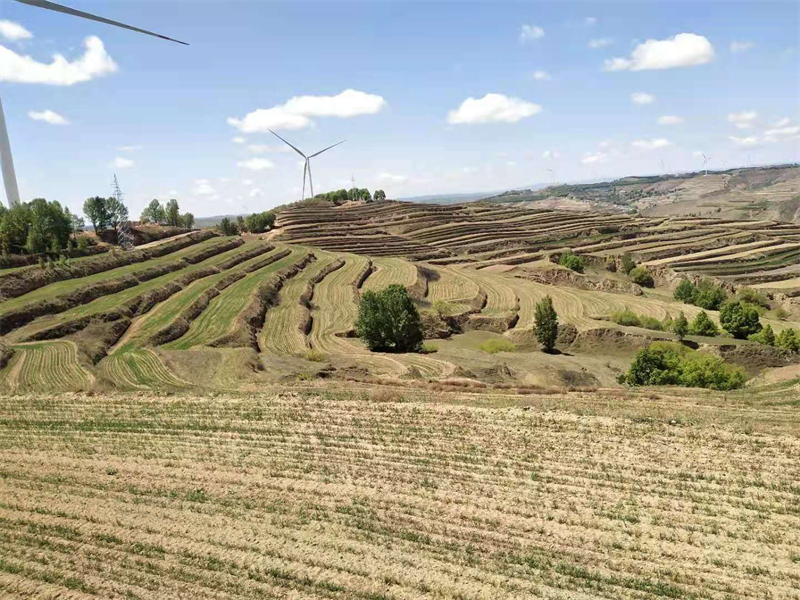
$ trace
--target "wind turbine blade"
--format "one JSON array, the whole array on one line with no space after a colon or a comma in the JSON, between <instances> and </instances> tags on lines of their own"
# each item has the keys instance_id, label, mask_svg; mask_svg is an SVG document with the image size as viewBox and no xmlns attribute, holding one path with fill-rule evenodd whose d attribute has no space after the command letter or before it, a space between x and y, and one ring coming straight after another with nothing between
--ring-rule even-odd
<instances>
[{"instance_id":1,"label":"wind turbine blade","mask_svg":"<svg viewBox=\"0 0 800 600\"><path fill-rule=\"evenodd\" d=\"M347 140L343 140L326 148L316 153L309 156L309 158L315 157L332 148L341 144L345 142Z\"/></svg>"},{"instance_id":2,"label":"wind turbine blade","mask_svg":"<svg viewBox=\"0 0 800 600\"><path fill-rule=\"evenodd\" d=\"M47 0L15 0L21 3L79 17L130 30L184 45L190 45L184 42L146 30L85 12L67 7Z\"/></svg>"},{"instance_id":3,"label":"wind turbine blade","mask_svg":"<svg viewBox=\"0 0 800 600\"><path fill-rule=\"evenodd\" d=\"M313 180L311 172L310 159L307 163L308 172L310 188L311 195L312 199L314 197L313 184Z\"/></svg>"},{"instance_id":4,"label":"wind turbine blade","mask_svg":"<svg viewBox=\"0 0 800 600\"><path fill-rule=\"evenodd\" d=\"M20 203L20 197L12 157L10 143L8 135L1 100L0 103L0 169L2 173L8 205L12 208Z\"/></svg>"},{"instance_id":5,"label":"wind turbine blade","mask_svg":"<svg viewBox=\"0 0 800 600\"><path fill-rule=\"evenodd\" d=\"M270 129L269 130L270 132L281 140L293 149L304 158L307 159L306 155L296 147Z\"/></svg>"},{"instance_id":6,"label":"wind turbine blade","mask_svg":"<svg viewBox=\"0 0 800 600\"><path fill-rule=\"evenodd\" d=\"M305 198L306 175L308 168L308 160L307 158L304 164L303 177L303 182L302 195L303 193L301 200L304 200Z\"/></svg>"}]
</instances>

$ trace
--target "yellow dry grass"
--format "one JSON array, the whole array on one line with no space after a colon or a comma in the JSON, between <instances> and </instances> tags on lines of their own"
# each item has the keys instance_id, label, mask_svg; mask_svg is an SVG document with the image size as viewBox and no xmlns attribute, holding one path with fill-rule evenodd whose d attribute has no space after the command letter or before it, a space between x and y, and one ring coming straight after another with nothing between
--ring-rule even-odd
<instances>
[{"instance_id":1,"label":"yellow dry grass","mask_svg":"<svg viewBox=\"0 0 800 600\"><path fill-rule=\"evenodd\" d=\"M0 596L11 598L226 598L486 599L522 598L643 600L650 598L737 600L768 597L795 600L800 582L800 542L798 414L790 406L749 406L739 401L698 397L653 399L587 395L475 399L470 406L438 398L406 397L389 390L375 393L283 393L217 397L121 395L14 396L0 398L2 473L0 480ZM768 429L771 418L792 429Z\"/></svg>"}]
</instances>

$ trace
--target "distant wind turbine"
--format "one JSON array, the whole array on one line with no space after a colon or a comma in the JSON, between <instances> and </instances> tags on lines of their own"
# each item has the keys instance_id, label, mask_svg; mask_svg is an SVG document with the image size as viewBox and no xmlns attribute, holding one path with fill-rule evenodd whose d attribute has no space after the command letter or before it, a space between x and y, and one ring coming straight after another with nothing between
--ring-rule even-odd
<instances>
[{"instance_id":1,"label":"distant wind turbine","mask_svg":"<svg viewBox=\"0 0 800 600\"><path fill-rule=\"evenodd\" d=\"M703 168L705 169L705 173L704 176L707 176L708 174L707 164L710 159L711 161L711 157L707 157L704 153L701 152L702 155L704 159Z\"/></svg>"},{"instance_id":2,"label":"distant wind turbine","mask_svg":"<svg viewBox=\"0 0 800 600\"><path fill-rule=\"evenodd\" d=\"M556 183L556 179L555 172L553 169L547 168L546 170L551 174L552 178L552 184L555 185Z\"/></svg>"},{"instance_id":3,"label":"distant wind turbine","mask_svg":"<svg viewBox=\"0 0 800 600\"><path fill-rule=\"evenodd\" d=\"M308 176L310 186L311 196L312 198L314 196L313 187L313 183L310 164L310 159L319 155L334 147L343 143L347 140L343 140L325 148L307 157L303 152L283 138L273 131L268 130L274 135L280 139L304 158L303 187L301 200L305 199L306 173Z\"/></svg>"},{"instance_id":4,"label":"distant wind turbine","mask_svg":"<svg viewBox=\"0 0 800 600\"><path fill-rule=\"evenodd\" d=\"M1 102L0 103L0 169L2 173L8 204L12 207L20 204L20 196L13 161L7 128ZM184 45L189 45L184 42L142 29L82 11L73 9L47 0L15 0L21 3L32 6L46 9L126 29Z\"/></svg>"}]
</instances>

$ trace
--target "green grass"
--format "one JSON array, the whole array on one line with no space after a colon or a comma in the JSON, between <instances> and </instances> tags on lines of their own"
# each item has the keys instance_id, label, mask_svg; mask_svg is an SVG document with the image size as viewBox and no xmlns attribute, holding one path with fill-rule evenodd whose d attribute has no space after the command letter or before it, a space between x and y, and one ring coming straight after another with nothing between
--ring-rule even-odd
<instances>
[{"instance_id":1,"label":"green grass","mask_svg":"<svg viewBox=\"0 0 800 600\"><path fill-rule=\"evenodd\" d=\"M497 339L491 339L484 342L479 346L481 350L490 354L495 354L501 352L512 352L516 350L515 344L507 340Z\"/></svg>"}]
</instances>

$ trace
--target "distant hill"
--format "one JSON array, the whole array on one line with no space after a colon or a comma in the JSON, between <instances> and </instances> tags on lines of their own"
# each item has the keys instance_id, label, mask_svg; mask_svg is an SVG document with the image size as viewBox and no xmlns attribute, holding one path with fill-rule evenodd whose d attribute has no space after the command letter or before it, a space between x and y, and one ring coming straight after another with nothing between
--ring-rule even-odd
<instances>
[{"instance_id":1,"label":"distant hill","mask_svg":"<svg viewBox=\"0 0 800 600\"><path fill-rule=\"evenodd\" d=\"M633 176L605 182L565 184L536 189L511 190L486 199L492 202L534 203L549 208L564 208L610 212L622 212L635 210L646 216L712 215L719 218L757 220L770 219L791 222L800 222L800 167L796 164L743 168L709 172L707 176L702 172L656 176Z\"/></svg>"}]
</instances>

